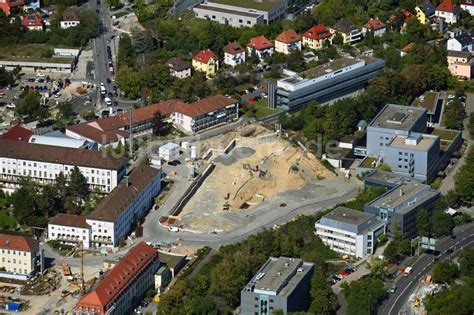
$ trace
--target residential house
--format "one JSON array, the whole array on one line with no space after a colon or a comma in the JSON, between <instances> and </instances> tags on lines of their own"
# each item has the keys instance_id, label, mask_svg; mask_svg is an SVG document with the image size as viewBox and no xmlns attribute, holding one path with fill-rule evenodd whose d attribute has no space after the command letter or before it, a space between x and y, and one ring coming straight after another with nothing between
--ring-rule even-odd
<instances>
[{"instance_id":1,"label":"residential house","mask_svg":"<svg viewBox=\"0 0 474 315\"><path fill-rule=\"evenodd\" d=\"M311 49L318 50L322 49L332 44L332 39L334 34L332 34L326 26L319 24L321 25L316 25L312 27L303 34L303 45Z\"/></svg>"},{"instance_id":2,"label":"residential house","mask_svg":"<svg viewBox=\"0 0 474 315\"><path fill-rule=\"evenodd\" d=\"M180 79L190 77L191 75L191 65L180 58L178 57L174 57L170 59L169 59L167 63L170 71L170 74L175 77Z\"/></svg>"},{"instance_id":3,"label":"residential house","mask_svg":"<svg viewBox=\"0 0 474 315\"><path fill-rule=\"evenodd\" d=\"M63 13L60 22L60 26L62 29L66 29L72 27L74 27L80 24L80 21L75 10L71 9L66 9Z\"/></svg>"},{"instance_id":4,"label":"residential house","mask_svg":"<svg viewBox=\"0 0 474 315\"><path fill-rule=\"evenodd\" d=\"M278 257L270 257L241 291L241 303L240 307L242 315L267 314L272 314L277 310L281 310L285 314L292 312L308 311L311 301L310 293L311 285L311 278L314 272L314 263L305 262L299 258Z\"/></svg>"},{"instance_id":5,"label":"residential house","mask_svg":"<svg viewBox=\"0 0 474 315\"><path fill-rule=\"evenodd\" d=\"M443 19L447 24L452 24L456 23L459 19L460 15L460 9L458 5L456 4L451 0L443 0L437 7L435 13L436 16Z\"/></svg>"},{"instance_id":6,"label":"residential house","mask_svg":"<svg viewBox=\"0 0 474 315\"><path fill-rule=\"evenodd\" d=\"M474 0L463 0L465 1L461 1L460 4L461 9L468 11L470 15L474 15Z\"/></svg>"},{"instance_id":7,"label":"residential house","mask_svg":"<svg viewBox=\"0 0 474 315\"><path fill-rule=\"evenodd\" d=\"M132 136L137 137L151 133L159 127L171 125L180 130L187 133L195 133L222 123L226 123L238 118L238 108L239 102L234 99L220 95L215 95L190 104L187 104L177 99L165 101L139 108L123 114L69 126L66 127L66 135L70 136L77 139L83 139L97 142L100 147L108 146L115 147L121 142L130 137L130 118L131 120Z\"/></svg>"},{"instance_id":8,"label":"residential house","mask_svg":"<svg viewBox=\"0 0 474 315\"><path fill-rule=\"evenodd\" d=\"M12 9L22 7L25 5L25 0L0 0L0 10L1 8L4 12L6 16L9 16Z\"/></svg>"},{"instance_id":9,"label":"residential house","mask_svg":"<svg viewBox=\"0 0 474 315\"><path fill-rule=\"evenodd\" d=\"M43 265L43 255L38 241L29 237L14 235L0 234L0 268L4 270L0 272L0 277L4 278L20 280L26 280L37 272L42 271Z\"/></svg>"},{"instance_id":10,"label":"residential house","mask_svg":"<svg viewBox=\"0 0 474 315\"><path fill-rule=\"evenodd\" d=\"M472 72L472 67L473 63L472 54L467 51L448 51L447 57L448 69L450 70L451 74L461 79L469 80L473 77Z\"/></svg>"},{"instance_id":11,"label":"residential house","mask_svg":"<svg viewBox=\"0 0 474 315\"><path fill-rule=\"evenodd\" d=\"M219 68L219 62L217 54L209 49L198 52L194 57L193 55L192 64L194 71L199 71L205 73L206 77L210 78L216 75Z\"/></svg>"},{"instance_id":12,"label":"residential house","mask_svg":"<svg viewBox=\"0 0 474 315\"><path fill-rule=\"evenodd\" d=\"M371 18L370 20L365 23L362 29L362 33L365 37L366 36L368 32L372 32L375 38L383 35L386 31L386 25L376 18Z\"/></svg>"},{"instance_id":13,"label":"residential house","mask_svg":"<svg viewBox=\"0 0 474 315\"><path fill-rule=\"evenodd\" d=\"M131 233L134 225L148 213L154 203L154 198L158 195L161 190L161 169L157 169L147 165L142 164L134 168L114 190L103 199L91 213L87 216L86 221L91 228L91 243L90 247L96 248L105 247L118 247L123 240Z\"/></svg>"},{"instance_id":14,"label":"residential house","mask_svg":"<svg viewBox=\"0 0 474 315\"><path fill-rule=\"evenodd\" d=\"M74 314L81 315L129 314L133 313L133 310L145 296L147 291L153 288L154 282L154 277L160 265L158 251L142 241L130 249L124 258L101 278L98 284L88 293L79 300L74 309Z\"/></svg>"},{"instance_id":15,"label":"residential house","mask_svg":"<svg viewBox=\"0 0 474 315\"><path fill-rule=\"evenodd\" d=\"M103 152L30 143L22 141L0 140L0 181L2 190L12 191L17 188L21 179L28 178L42 185L47 184L53 184L60 172L67 176L76 166L84 176L90 189L101 191L107 193L113 190L118 184L126 171L126 163L125 159L115 158Z\"/></svg>"},{"instance_id":16,"label":"residential house","mask_svg":"<svg viewBox=\"0 0 474 315\"><path fill-rule=\"evenodd\" d=\"M403 57L408 54L410 50L414 47L414 43L409 43L400 50L400 56Z\"/></svg>"},{"instance_id":17,"label":"residential house","mask_svg":"<svg viewBox=\"0 0 474 315\"><path fill-rule=\"evenodd\" d=\"M421 24L427 24L430 22L430 18L434 16L435 14L435 8L432 3L428 0L426 0L421 4L417 5L415 8L416 15L418 20Z\"/></svg>"},{"instance_id":18,"label":"residential house","mask_svg":"<svg viewBox=\"0 0 474 315\"><path fill-rule=\"evenodd\" d=\"M316 234L321 238L322 242L335 251L343 255L349 255L359 258L363 258L374 253L376 248L378 237L385 232L385 224L383 220L377 218L375 215L339 206L334 210L327 214L321 217L321 219L315 223Z\"/></svg>"},{"instance_id":19,"label":"residential house","mask_svg":"<svg viewBox=\"0 0 474 315\"><path fill-rule=\"evenodd\" d=\"M86 221L86 217L77 215L73 215L61 213L58 213L49 221L48 226L48 239L58 241L64 244L73 245L79 245L86 249L90 248L91 232L91 227Z\"/></svg>"},{"instance_id":20,"label":"residential house","mask_svg":"<svg viewBox=\"0 0 474 315\"><path fill-rule=\"evenodd\" d=\"M237 65L245 63L246 57L245 49L240 45L236 42L233 42L229 43L223 47L224 57L224 64L226 64L233 67L237 66Z\"/></svg>"},{"instance_id":21,"label":"residential house","mask_svg":"<svg viewBox=\"0 0 474 315\"><path fill-rule=\"evenodd\" d=\"M295 50L301 50L302 46L302 39L301 35L297 34L293 29L289 29L279 34L275 40L275 51L286 55L289 54Z\"/></svg>"},{"instance_id":22,"label":"residential house","mask_svg":"<svg viewBox=\"0 0 474 315\"><path fill-rule=\"evenodd\" d=\"M247 50L249 55L253 54L251 53L256 53L260 61L264 61L262 60L272 55L274 50L274 44L262 35L251 39L249 43L247 45Z\"/></svg>"},{"instance_id":23,"label":"residential house","mask_svg":"<svg viewBox=\"0 0 474 315\"><path fill-rule=\"evenodd\" d=\"M462 31L458 32L456 32L453 37L449 38L447 42L447 50L450 51L456 51L460 52L462 51L473 52L473 39L472 35Z\"/></svg>"},{"instance_id":24,"label":"residential house","mask_svg":"<svg viewBox=\"0 0 474 315\"><path fill-rule=\"evenodd\" d=\"M31 13L24 16L21 21L21 25L28 29L28 30L41 31L43 30L43 22L41 18L35 13Z\"/></svg>"},{"instance_id":25,"label":"residential house","mask_svg":"<svg viewBox=\"0 0 474 315\"><path fill-rule=\"evenodd\" d=\"M362 32L350 21L346 19L340 19L330 29L331 33L335 34L338 33L342 35L344 45L345 44L352 44L362 39Z\"/></svg>"}]
</instances>

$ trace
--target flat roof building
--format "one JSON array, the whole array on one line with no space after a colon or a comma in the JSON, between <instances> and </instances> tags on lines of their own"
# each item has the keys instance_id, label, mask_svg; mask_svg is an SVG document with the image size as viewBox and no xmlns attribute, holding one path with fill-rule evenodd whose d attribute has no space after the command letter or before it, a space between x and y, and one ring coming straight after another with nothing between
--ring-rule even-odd
<instances>
[{"instance_id":1,"label":"flat roof building","mask_svg":"<svg viewBox=\"0 0 474 315\"><path fill-rule=\"evenodd\" d=\"M378 236L384 233L385 223L372 214L354 210L344 207L337 207L336 209L325 215L315 224L316 234L320 237L323 242L333 250L337 252L361 258L374 253L376 246Z\"/></svg>"},{"instance_id":2,"label":"flat roof building","mask_svg":"<svg viewBox=\"0 0 474 315\"><path fill-rule=\"evenodd\" d=\"M440 192L434 190L428 185L423 184L417 180L413 180L408 182L404 182L363 206L365 212L370 213L376 216L382 220L387 224L387 232L392 234L394 224L399 224L403 232L406 236L411 238L415 236L417 231L416 220L416 216L418 209L425 208L431 211L434 207L435 202L440 198Z\"/></svg>"},{"instance_id":3,"label":"flat roof building","mask_svg":"<svg viewBox=\"0 0 474 315\"><path fill-rule=\"evenodd\" d=\"M193 10L197 18L210 20L236 27L251 27L257 24L268 24L284 18L288 4L288 0L245 0L236 2L232 0L209 0L201 3L194 7Z\"/></svg>"},{"instance_id":4,"label":"flat roof building","mask_svg":"<svg viewBox=\"0 0 474 315\"><path fill-rule=\"evenodd\" d=\"M384 66L384 61L370 57L352 58L344 57L305 71L301 73L297 73L286 70L284 72L286 77L277 81L277 86L275 102L276 106L288 111L294 111L298 110L307 103L311 101L315 101L321 104L332 102L344 97L349 96L364 88L370 78L375 77Z\"/></svg>"},{"instance_id":5,"label":"flat roof building","mask_svg":"<svg viewBox=\"0 0 474 315\"><path fill-rule=\"evenodd\" d=\"M282 310L285 314L289 312L306 311L310 304L310 297L311 277L314 271L314 264L296 258L278 257L280 258L270 257L241 292L241 312L243 315L264 314L270 314L276 309Z\"/></svg>"},{"instance_id":6,"label":"flat roof building","mask_svg":"<svg viewBox=\"0 0 474 315\"><path fill-rule=\"evenodd\" d=\"M431 92L426 92L422 95L421 95L412 102L411 106L425 108L427 111L427 127L433 127L438 124L440 119L442 107L443 100L440 96L440 92L433 92L429 91Z\"/></svg>"}]
</instances>

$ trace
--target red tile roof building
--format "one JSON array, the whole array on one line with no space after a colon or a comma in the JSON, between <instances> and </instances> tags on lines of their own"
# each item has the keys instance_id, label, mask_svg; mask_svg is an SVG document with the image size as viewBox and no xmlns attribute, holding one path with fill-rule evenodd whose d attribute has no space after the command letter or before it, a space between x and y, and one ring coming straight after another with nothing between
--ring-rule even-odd
<instances>
[{"instance_id":1,"label":"red tile roof building","mask_svg":"<svg viewBox=\"0 0 474 315\"><path fill-rule=\"evenodd\" d=\"M296 33L293 29L290 29L283 32L278 35L275 41L275 49L276 51L284 54L288 54L297 49L301 51L301 42L302 36Z\"/></svg>"},{"instance_id":2,"label":"red tile roof building","mask_svg":"<svg viewBox=\"0 0 474 315\"><path fill-rule=\"evenodd\" d=\"M27 278L42 268L43 262L39 242L36 240L29 237L13 235L0 234L0 270L0 277L22 280L27 280Z\"/></svg>"},{"instance_id":3,"label":"red tile roof building","mask_svg":"<svg viewBox=\"0 0 474 315\"><path fill-rule=\"evenodd\" d=\"M178 128L191 133L196 132L222 122L228 121L228 118L235 119L237 112L233 111L218 121L209 118L208 113L215 112L228 112L232 105L238 110L238 101L221 95L217 95L189 104L183 102L179 100L169 100L143 107L132 111L132 126L134 134L138 133L151 132L157 117L160 117L165 120L169 120ZM94 141L102 145L114 145L125 138L129 137L129 113L123 113L123 114L93 121L69 126L66 127L66 135L76 138ZM209 121L204 125L198 123L204 115ZM178 117L179 114L187 117Z\"/></svg>"},{"instance_id":4,"label":"red tile roof building","mask_svg":"<svg viewBox=\"0 0 474 315\"><path fill-rule=\"evenodd\" d=\"M256 49L257 50L263 50L268 49L273 47L273 43L266 38L266 37L262 35L251 39L249 43L248 42L247 47Z\"/></svg>"},{"instance_id":5,"label":"red tile roof building","mask_svg":"<svg viewBox=\"0 0 474 315\"><path fill-rule=\"evenodd\" d=\"M9 250L14 250L26 252L33 252L39 250L39 242L36 240L29 237L14 235L0 234L0 249Z\"/></svg>"},{"instance_id":6,"label":"red tile roof building","mask_svg":"<svg viewBox=\"0 0 474 315\"><path fill-rule=\"evenodd\" d=\"M375 18L372 18L363 25L362 32L364 35L368 32L373 32L374 36L381 36L385 33L386 27L386 25L379 20Z\"/></svg>"},{"instance_id":7,"label":"red tile roof building","mask_svg":"<svg viewBox=\"0 0 474 315\"><path fill-rule=\"evenodd\" d=\"M11 128L5 133L1 135L0 136L0 140L1 140L23 141L28 142L30 137L33 135L33 132L19 125L15 125L15 126Z\"/></svg>"},{"instance_id":8,"label":"red tile roof building","mask_svg":"<svg viewBox=\"0 0 474 315\"><path fill-rule=\"evenodd\" d=\"M232 55L236 55L241 53L245 53L245 51L243 47L239 44L236 42L231 42L224 46L223 49L224 53L227 53Z\"/></svg>"},{"instance_id":9,"label":"red tile roof building","mask_svg":"<svg viewBox=\"0 0 474 315\"><path fill-rule=\"evenodd\" d=\"M326 26L319 24L321 25L316 25L312 27L303 34L303 45L309 48L313 49L318 50L323 48L327 42L332 43L332 39L333 35Z\"/></svg>"},{"instance_id":10,"label":"red tile roof building","mask_svg":"<svg viewBox=\"0 0 474 315\"><path fill-rule=\"evenodd\" d=\"M460 7L451 0L443 0L437 7L435 13L436 16L442 19L448 24L452 24L457 23L460 17Z\"/></svg>"},{"instance_id":11,"label":"red tile roof building","mask_svg":"<svg viewBox=\"0 0 474 315\"><path fill-rule=\"evenodd\" d=\"M23 0L4 0L0 1L0 9L2 9L7 17L8 15L9 17L11 9L25 5L25 1Z\"/></svg>"},{"instance_id":12,"label":"red tile roof building","mask_svg":"<svg viewBox=\"0 0 474 315\"><path fill-rule=\"evenodd\" d=\"M138 304L139 300L154 283L154 275L160 266L158 253L155 249L143 242L140 242L130 250L126 256L112 269L108 272L94 289L86 295L80 299L75 308L76 314L93 314L97 315L114 314L128 314L132 313L133 308Z\"/></svg>"},{"instance_id":13,"label":"red tile roof building","mask_svg":"<svg viewBox=\"0 0 474 315\"><path fill-rule=\"evenodd\" d=\"M437 6L436 10L438 11L442 11L452 13L456 12L458 9L457 5L451 0L444 0Z\"/></svg>"},{"instance_id":14,"label":"red tile roof building","mask_svg":"<svg viewBox=\"0 0 474 315\"><path fill-rule=\"evenodd\" d=\"M198 52L195 56L194 54L193 59L201 63L208 64L210 59L213 58L213 59L218 60L218 55L209 49Z\"/></svg>"},{"instance_id":15,"label":"red tile roof building","mask_svg":"<svg viewBox=\"0 0 474 315\"><path fill-rule=\"evenodd\" d=\"M23 26L29 29L30 30L43 30L43 22L40 17L36 14L34 13L30 13L32 14L25 15L21 21L22 26Z\"/></svg>"}]
</instances>

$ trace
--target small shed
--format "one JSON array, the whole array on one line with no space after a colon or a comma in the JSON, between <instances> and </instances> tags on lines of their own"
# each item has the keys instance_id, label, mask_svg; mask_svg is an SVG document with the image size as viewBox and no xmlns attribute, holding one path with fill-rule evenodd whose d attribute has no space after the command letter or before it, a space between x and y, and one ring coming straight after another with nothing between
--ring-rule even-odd
<instances>
[{"instance_id":1,"label":"small shed","mask_svg":"<svg viewBox=\"0 0 474 315\"><path fill-rule=\"evenodd\" d=\"M176 160L179 156L179 145L178 145L174 143L167 143L159 148L159 156L168 162Z\"/></svg>"}]
</instances>

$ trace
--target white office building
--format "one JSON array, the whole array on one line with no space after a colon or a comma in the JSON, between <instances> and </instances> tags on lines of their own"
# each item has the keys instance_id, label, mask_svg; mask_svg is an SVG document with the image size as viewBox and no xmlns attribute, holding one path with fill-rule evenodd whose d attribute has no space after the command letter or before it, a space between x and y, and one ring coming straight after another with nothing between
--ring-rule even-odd
<instances>
[{"instance_id":1,"label":"white office building","mask_svg":"<svg viewBox=\"0 0 474 315\"><path fill-rule=\"evenodd\" d=\"M385 224L382 220L378 219L375 215L343 207L339 207L321 218L315 225L316 233L326 245L340 254L354 256L358 258L362 258L366 256L374 253L376 246L378 237L385 232Z\"/></svg>"},{"instance_id":2,"label":"white office building","mask_svg":"<svg viewBox=\"0 0 474 315\"><path fill-rule=\"evenodd\" d=\"M66 176L77 166L81 172L86 178L90 189L99 190L105 192L110 192L117 186L126 171L126 160L114 158L104 152L37 144L20 141L0 140L0 180L1 188L6 191L14 191L18 186L18 182L23 178L28 178L41 184L53 184L58 176L61 172Z\"/></svg>"}]
</instances>

